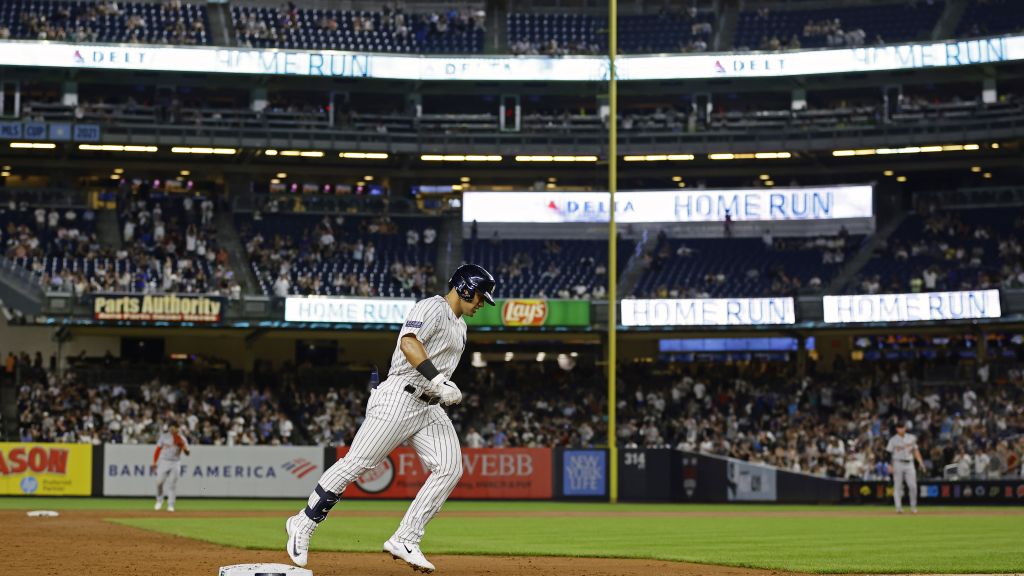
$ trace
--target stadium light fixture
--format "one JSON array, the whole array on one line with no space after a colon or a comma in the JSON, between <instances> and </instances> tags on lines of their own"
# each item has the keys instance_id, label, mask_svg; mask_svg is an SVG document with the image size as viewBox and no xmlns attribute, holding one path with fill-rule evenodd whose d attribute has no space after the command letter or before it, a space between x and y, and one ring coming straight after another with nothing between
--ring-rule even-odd
<instances>
[{"instance_id":1,"label":"stadium light fixture","mask_svg":"<svg viewBox=\"0 0 1024 576\"><path fill-rule=\"evenodd\" d=\"M536 360L538 362L543 362L546 356L545 352L542 351L537 353Z\"/></svg>"},{"instance_id":2,"label":"stadium light fixture","mask_svg":"<svg viewBox=\"0 0 1024 576\"><path fill-rule=\"evenodd\" d=\"M460 178L460 182L465 183L467 183L471 181L470 177L464 176Z\"/></svg>"},{"instance_id":3,"label":"stadium light fixture","mask_svg":"<svg viewBox=\"0 0 1024 576\"><path fill-rule=\"evenodd\" d=\"M986 172L983 174L983 178L987 179L991 179L992 177L992 173L990 172Z\"/></svg>"},{"instance_id":4,"label":"stadium light fixture","mask_svg":"<svg viewBox=\"0 0 1024 576\"><path fill-rule=\"evenodd\" d=\"M124 169L122 168L115 168L113 171L114 174L122 174L124 173Z\"/></svg>"},{"instance_id":5,"label":"stadium light fixture","mask_svg":"<svg viewBox=\"0 0 1024 576\"><path fill-rule=\"evenodd\" d=\"M896 177L897 182L904 183L908 180L906 176L901 176L903 175Z\"/></svg>"},{"instance_id":6,"label":"stadium light fixture","mask_svg":"<svg viewBox=\"0 0 1024 576\"><path fill-rule=\"evenodd\" d=\"M279 179L275 178L274 178L270 180L271 185L272 184L280 184L281 182Z\"/></svg>"},{"instance_id":7,"label":"stadium light fixture","mask_svg":"<svg viewBox=\"0 0 1024 576\"><path fill-rule=\"evenodd\" d=\"M978 173L982 172L982 168L979 166L972 166L969 170L973 173Z\"/></svg>"},{"instance_id":8,"label":"stadium light fixture","mask_svg":"<svg viewBox=\"0 0 1024 576\"><path fill-rule=\"evenodd\" d=\"M364 159L381 160L388 159L389 155L386 153L362 152L340 152L338 156L345 159Z\"/></svg>"},{"instance_id":9,"label":"stadium light fixture","mask_svg":"<svg viewBox=\"0 0 1024 576\"><path fill-rule=\"evenodd\" d=\"M117 145L105 144L101 145L91 144L80 144L77 149L84 151L96 151L119 152L136 152L153 153L159 150L158 146L127 145Z\"/></svg>"},{"instance_id":10,"label":"stadium light fixture","mask_svg":"<svg viewBox=\"0 0 1024 576\"><path fill-rule=\"evenodd\" d=\"M455 184L451 186L452 191L461 191L463 190L463 186L459 184Z\"/></svg>"},{"instance_id":11,"label":"stadium light fixture","mask_svg":"<svg viewBox=\"0 0 1024 576\"><path fill-rule=\"evenodd\" d=\"M9 171L13 168L9 165L4 165L1 169L5 171Z\"/></svg>"},{"instance_id":12,"label":"stadium light fixture","mask_svg":"<svg viewBox=\"0 0 1024 576\"><path fill-rule=\"evenodd\" d=\"M652 154L648 155L627 155L623 157L623 160L627 162L664 161L687 161L694 160L695 156L691 154Z\"/></svg>"},{"instance_id":13,"label":"stadium light fixture","mask_svg":"<svg viewBox=\"0 0 1024 576\"><path fill-rule=\"evenodd\" d=\"M894 171L890 169L888 169L883 171L883 175L887 177L890 177L894 175Z\"/></svg>"},{"instance_id":14,"label":"stadium light fixture","mask_svg":"<svg viewBox=\"0 0 1024 576\"><path fill-rule=\"evenodd\" d=\"M276 178L280 179L284 179L288 177L288 174L284 172L279 172L276 174Z\"/></svg>"},{"instance_id":15,"label":"stadium light fixture","mask_svg":"<svg viewBox=\"0 0 1024 576\"><path fill-rule=\"evenodd\" d=\"M36 142L38 143L28 142L10 142L9 147L13 149L56 149L56 143Z\"/></svg>"},{"instance_id":16,"label":"stadium light fixture","mask_svg":"<svg viewBox=\"0 0 1024 576\"><path fill-rule=\"evenodd\" d=\"M504 359L507 362L512 361L514 358L514 353L512 352L506 352Z\"/></svg>"},{"instance_id":17,"label":"stadium light fixture","mask_svg":"<svg viewBox=\"0 0 1024 576\"><path fill-rule=\"evenodd\" d=\"M234 148L195 147L172 147L171 152L181 154L215 155L233 155L239 151Z\"/></svg>"},{"instance_id":18,"label":"stadium light fixture","mask_svg":"<svg viewBox=\"0 0 1024 576\"><path fill-rule=\"evenodd\" d=\"M274 149L268 149L263 153L267 156L277 156L278 154L278 150Z\"/></svg>"},{"instance_id":19,"label":"stadium light fixture","mask_svg":"<svg viewBox=\"0 0 1024 576\"><path fill-rule=\"evenodd\" d=\"M575 155L517 155L514 159L518 162L597 162L598 156L583 155L573 156Z\"/></svg>"},{"instance_id":20,"label":"stadium light fixture","mask_svg":"<svg viewBox=\"0 0 1024 576\"><path fill-rule=\"evenodd\" d=\"M678 182L682 181L682 177L680 176L673 176L672 179L673 182Z\"/></svg>"},{"instance_id":21,"label":"stadium light fixture","mask_svg":"<svg viewBox=\"0 0 1024 576\"><path fill-rule=\"evenodd\" d=\"M769 174L760 174L759 177L759 179L763 181L770 180L771 178Z\"/></svg>"},{"instance_id":22,"label":"stadium light fixture","mask_svg":"<svg viewBox=\"0 0 1024 576\"><path fill-rule=\"evenodd\" d=\"M366 175L363 179L365 181L372 181L374 180L374 176L370 175Z\"/></svg>"},{"instance_id":23,"label":"stadium light fixture","mask_svg":"<svg viewBox=\"0 0 1024 576\"><path fill-rule=\"evenodd\" d=\"M763 182L766 187L770 187L774 186L775 182L772 180L767 180Z\"/></svg>"},{"instance_id":24,"label":"stadium light fixture","mask_svg":"<svg viewBox=\"0 0 1024 576\"><path fill-rule=\"evenodd\" d=\"M503 157L499 155L449 155L425 154L420 156L421 161L465 162L499 162L503 160Z\"/></svg>"},{"instance_id":25,"label":"stadium light fixture","mask_svg":"<svg viewBox=\"0 0 1024 576\"><path fill-rule=\"evenodd\" d=\"M117 174L111 174L110 177L111 180L119 180L121 179L121 175Z\"/></svg>"},{"instance_id":26,"label":"stadium light fixture","mask_svg":"<svg viewBox=\"0 0 1024 576\"><path fill-rule=\"evenodd\" d=\"M773 159L788 159L792 157L791 152L758 152L756 153L712 153L707 155L709 160L724 160Z\"/></svg>"},{"instance_id":27,"label":"stadium light fixture","mask_svg":"<svg viewBox=\"0 0 1024 576\"><path fill-rule=\"evenodd\" d=\"M0 171L0 177L7 177L11 176L11 172L4 170L5 171Z\"/></svg>"},{"instance_id":28,"label":"stadium light fixture","mask_svg":"<svg viewBox=\"0 0 1024 576\"><path fill-rule=\"evenodd\" d=\"M685 181L682 181L678 182L678 187L680 188L684 188L686 187L686 183Z\"/></svg>"},{"instance_id":29,"label":"stadium light fixture","mask_svg":"<svg viewBox=\"0 0 1024 576\"><path fill-rule=\"evenodd\" d=\"M179 172L180 177L181 176L190 176L191 174L190 170L184 169Z\"/></svg>"},{"instance_id":30,"label":"stadium light fixture","mask_svg":"<svg viewBox=\"0 0 1024 576\"><path fill-rule=\"evenodd\" d=\"M312 157L319 158L325 156L324 152L320 151L302 150L284 150L279 152L280 156L297 157Z\"/></svg>"},{"instance_id":31,"label":"stadium light fixture","mask_svg":"<svg viewBox=\"0 0 1024 576\"><path fill-rule=\"evenodd\" d=\"M948 144L946 145L910 146L906 147L896 148L856 149L835 150L831 153L835 157L847 157L858 156L881 155L907 154L930 153L957 151L973 151L981 149L978 144Z\"/></svg>"},{"instance_id":32,"label":"stadium light fixture","mask_svg":"<svg viewBox=\"0 0 1024 576\"><path fill-rule=\"evenodd\" d=\"M1000 148L1000 144L998 142L995 142L991 143L991 148L994 149L998 149Z\"/></svg>"}]
</instances>

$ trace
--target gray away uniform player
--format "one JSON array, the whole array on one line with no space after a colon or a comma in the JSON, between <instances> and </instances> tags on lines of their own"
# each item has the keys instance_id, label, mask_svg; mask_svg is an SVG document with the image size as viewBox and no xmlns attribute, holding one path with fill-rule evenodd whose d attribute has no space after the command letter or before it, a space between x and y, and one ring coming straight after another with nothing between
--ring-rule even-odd
<instances>
[{"instance_id":1,"label":"gray away uniform player","mask_svg":"<svg viewBox=\"0 0 1024 576\"><path fill-rule=\"evenodd\" d=\"M310 537L341 497L346 487L363 473L374 468L402 443L408 440L430 473L395 532L384 544L383 550L419 571L429 573L435 569L418 548L426 525L438 512L462 476L463 469L460 443L451 421L443 408L461 402L463 394L450 379L465 348L467 328L463 316L472 316L485 302L494 306L492 294L495 288L494 277L481 267L469 264L457 269L448 283L449 291L446 296L436 296L418 302L408 314L399 335L388 378L371 391L364 421L354 437L349 452L321 476L304 509L287 520L287 552L297 566L306 566Z\"/></svg>"},{"instance_id":2,"label":"gray away uniform player","mask_svg":"<svg viewBox=\"0 0 1024 576\"><path fill-rule=\"evenodd\" d=\"M168 505L167 510L172 513L175 509L176 491L176 485L179 478L181 454L190 455L188 442L179 432L178 426L172 422L167 429L158 439L154 457L153 466L156 472L156 497L155 510L160 510L163 504L163 500L166 495Z\"/></svg>"},{"instance_id":3,"label":"gray away uniform player","mask_svg":"<svg viewBox=\"0 0 1024 576\"><path fill-rule=\"evenodd\" d=\"M906 483L908 489L911 511L913 513L917 513L917 482L915 460L924 468L923 459L917 447L917 439L915 435L906 433L905 423L901 422L896 425L896 434L889 439L886 449L892 456L894 488L894 501L897 514L902 512L903 483Z\"/></svg>"}]
</instances>

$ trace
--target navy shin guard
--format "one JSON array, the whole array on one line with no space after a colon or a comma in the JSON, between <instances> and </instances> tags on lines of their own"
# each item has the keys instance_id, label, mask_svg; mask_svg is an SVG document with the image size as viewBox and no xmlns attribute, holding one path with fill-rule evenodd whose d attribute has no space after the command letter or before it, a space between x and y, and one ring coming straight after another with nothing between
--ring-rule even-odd
<instances>
[{"instance_id":1,"label":"navy shin guard","mask_svg":"<svg viewBox=\"0 0 1024 576\"><path fill-rule=\"evenodd\" d=\"M304 511L308 518L317 523L322 522L333 507L339 500L341 496L328 491L318 484L315 486L315 492L318 498L315 504L307 505Z\"/></svg>"}]
</instances>

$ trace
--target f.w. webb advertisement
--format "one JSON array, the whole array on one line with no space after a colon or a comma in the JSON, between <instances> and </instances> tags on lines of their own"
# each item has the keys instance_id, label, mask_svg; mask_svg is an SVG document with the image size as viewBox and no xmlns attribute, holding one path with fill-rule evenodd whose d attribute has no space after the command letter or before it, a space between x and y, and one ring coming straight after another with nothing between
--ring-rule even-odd
<instances>
[{"instance_id":1,"label":"f.w. webb advertisement","mask_svg":"<svg viewBox=\"0 0 1024 576\"><path fill-rule=\"evenodd\" d=\"M181 459L177 492L179 496L194 497L306 497L324 469L323 449L318 447L252 446L196 446L191 448L191 455ZM154 494L156 474L151 468L155 445L106 445L104 447L103 484L104 494L108 496L149 496Z\"/></svg>"}]
</instances>

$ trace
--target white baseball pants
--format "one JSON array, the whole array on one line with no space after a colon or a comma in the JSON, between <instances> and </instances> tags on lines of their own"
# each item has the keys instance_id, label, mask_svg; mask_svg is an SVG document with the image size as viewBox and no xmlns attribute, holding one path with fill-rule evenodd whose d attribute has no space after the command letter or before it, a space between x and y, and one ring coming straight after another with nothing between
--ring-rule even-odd
<instances>
[{"instance_id":1,"label":"white baseball pants","mask_svg":"<svg viewBox=\"0 0 1024 576\"><path fill-rule=\"evenodd\" d=\"M347 455L332 466L320 477L317 487L328 493L329 503L324 504L324 493L314 490L309 499L306 514L315 521L321 521L348 485L363 473L376 467L397 447L407 440L431 473L413 501L394 536L401 542L419 544L424 534L426 525L438 512L461 478L463 467L460 443L451 421L442 407L436 404L432 405L403 390L404 382L385 382L372 392L367 404L366 418L357 432Z\"/></svg>"},{"instance_id":2,"label":"white baseball pants","mask_svg":"<svg viewBox=\"0 0 1024 576\"><path fill-rule=\"evenodd\" d=\"M916 509L917 505L917 482L916 469L913 463L894 462L893 469L894 491L893 493L895 506L897 511L902 510L903 484L906 483L908 490L911 509Z\"/></svg>"},{"instance_id":3,"label":"white baseball pants","mask_svg":"<svg viewBox=\"0 0 1024 576\"><path fill-rule=\"evenodd\" d=\"M156 489L156 501L161 503L166 495L169 507L174 507L176 499L176 487L180 472L180 462L171 462L159 461L157 466Z\"/></svg>"}]
</instances>

